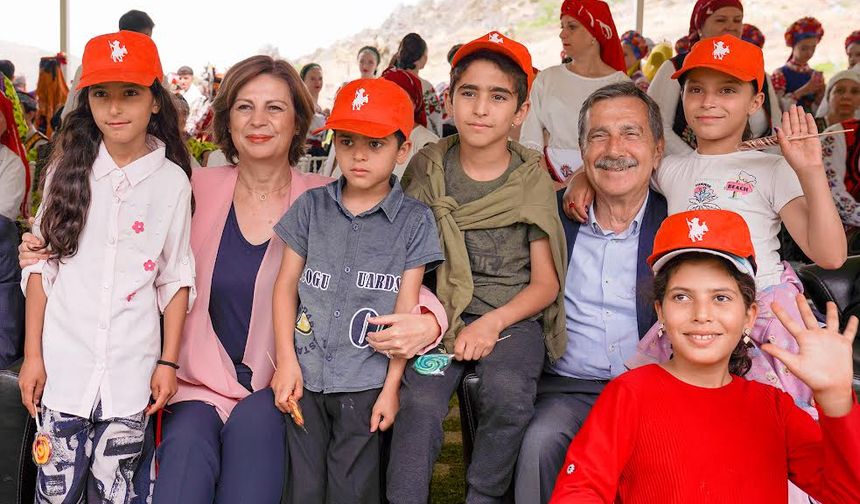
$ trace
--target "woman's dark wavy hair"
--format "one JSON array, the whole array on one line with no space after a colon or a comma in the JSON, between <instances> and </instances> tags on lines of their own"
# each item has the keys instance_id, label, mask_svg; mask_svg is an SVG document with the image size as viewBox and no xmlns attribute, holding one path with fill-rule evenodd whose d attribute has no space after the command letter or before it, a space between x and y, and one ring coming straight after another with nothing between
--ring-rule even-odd
<instances>
[{"instance_id":1,"label":"woman's dark wavy hair","mask_svg":"<svg viewBox=\"0 0 860 504\"><path fill-rule=\"evenodd\" d=\"M400 42L397 52L395 53L389 66L394 66L401 69L410 70L416 68L416 63L427 51L427 45L423 38L418 33L408 33Z\"/></svg>"},{"instance_id":2,"label":"woman's dark wavy hair","mask_svg":"<svg viewBox=\"0 0 860 504\"><path fill-rule=\"evenodd\" d=\"M91 201L91 189L89 181L89 174L98 155L102 134L93 117L88 98L89 87L80 91L76 107L65 119L55 141L55 147L49 161L50 186L40 227L45 242L44 247L48 248L54 257L61 259L74 256L78 250L78 241L85 224ZM151 115L146 133L165 143L166 158L181 167L190 179L191 171L189 156L179 130L177 112L169 92L156 80L149 88L158 107L158 112Z\"/></svg>"},{"instance_id":3,"label":"woman's dark wavy hair","mask_svg":"<svg viewBox=\"0 0 860 504\"><path fill-rule=\"evenodd\" d=\"M668 283L673 274L682 264L692 261L715 261L736 281L746 308L749 309L756 300L756 290L755 281L753 277L740 271L727 259L703 252L690 252L672 258L656 274L653 287L655 300L662 303L665 296ZM737 376L743 376L751 369L751 359L748 353L747 344L741 339L731 354L729 362L729 372Z\"/></svg>"}]
</instances>

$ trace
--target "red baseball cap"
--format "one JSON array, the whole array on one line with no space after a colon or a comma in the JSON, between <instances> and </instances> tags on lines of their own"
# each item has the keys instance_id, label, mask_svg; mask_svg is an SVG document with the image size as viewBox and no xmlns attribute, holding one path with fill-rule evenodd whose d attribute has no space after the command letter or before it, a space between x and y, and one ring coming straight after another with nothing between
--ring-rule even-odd
<instances>
[{"instance_id":1,"label":"red baseball cap","mask_svg":"<svg viewBox=\"0 0 860 504\"><path fill-rule=\"evenodd\" d=\"M756 81L758 92L762 91L765 79L763 53L760 47L728 34L717 37L705 38L694 44L690 52L684 60L682 68L678 70L672 75L672 79L677 79L694 68L710 68L737 78L746 82Z\"/></svg>"},{"instance_id":2,"label":"red baseball cap","mask_svg":"<svg viewBox=\"0 0 860 504\"><path fill-rule=\"evenodd\" d=\"M742 217L737 213L725 210L692 210L668 216L661 225L655 236L652 256L648 257L647 262L655 274L671 259L681 254L692 252L704 252L728 259L733 264L742 272L754 276L756 271L755 254L748 226Z\"/></svg>"},{"instance_id":3,"label":"red baseball cap","mask_svg":"<svg viewBox=\"0 0 860 504\"><path fill-rule=\"evenodd\" d=\"M331 113L323 127L312 133L316 133L326 130L337 130L351 132L374 138L383 138L400 130L408 139L414 125L413 103L405 90L390 80L384 79L359 79L350 82L343 86L336 96Z\"/></svg>"},{"instance_id":4,"label":"red baseball cap","mask_svg":"<svg viewBox=\"0 0 860 504\"><path fill-rule=\"evenodd\" d=\"M101 35L93 38L86 44L83 56L81 77L77 85L77 89L107 82L127 82L149 87L154 81L163 79L163 72L157 48L153 40L149 37L140 33L125 30L120 32Z\"/></svg>"},{"instance_id":5,"label":"red baseball cap","mask_svg":"<svg viewBox=\"0 0 860 504\"><path fill-rule=\"evenodd\" d=\"M502 54L513 60L523 71L527 77L528 89L530 89L536 73L532 64L531 56L527 48L522 44L512 39L506 37L498 31L493 31L485 35L463 45L455 54L451 62L451 68L455 67L460 60L466 56L480 50L488 50Z\"/></svg>"}]
</instances>

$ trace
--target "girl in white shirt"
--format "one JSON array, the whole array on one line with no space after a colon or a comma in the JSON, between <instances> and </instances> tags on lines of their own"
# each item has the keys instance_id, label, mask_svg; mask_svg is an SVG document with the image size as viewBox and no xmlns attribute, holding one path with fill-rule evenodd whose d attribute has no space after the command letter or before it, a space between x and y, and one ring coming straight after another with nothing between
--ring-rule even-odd
<instances>
[{"instance_id":1,"label":"girl in white shirt","mask_svg":"<svg viewBox=\"0 0 860 504\"><path fill-rule=\"evenodd\" d=\"M714 209L730 210L740 214L749 226L756 256L759 312L751 337L756 347L769 342L796 353L797 343L785 327L772 316L771 303L779 300L785 307L803 288L790 266L780 260L778 235L782 222L805 254L822 267L834 269L842 265L847 255L845 234L831 196L822 161L821 142L816 138L788 141L786 137L817 133L814 118L796 107L784 114L778 140L782 156L755 151L738 151L749 117L762 107L764 97L760 91L764 78L763 56L759 47L729 35L702 40L694 45L683 66L673 77L682 81L684 114L698 139L698 149L687 154L666 156L651 181L666 196L669 215L689 210ZM789 392L801 406L814 415L811 390L779 363L756 349L751 351L753 365L746 378L770 384ZM656 326L641 339L638 355L627 362L628 366L665 361L672 355L671 347ZM582 212L582 202L592 198L579 186L587 184L584 177L576 176L573 206ZM688 222L691 242L695 242L698 233L707 232L707 223ZM624 146L612 150L613 158L597 161L624 166ZM586 143L606 141L598 133ZM800 312L793 309L790 313L800 322Z\"/></svg>"},{"instance_id":2,"label":"girl in white shirt","mask_svg":"<svg viewBox=\"0 0 860 504\"><path fill-rule=\"evenodd\" d=\"M33 233L42 238L52 258L24 269L22 282L27 298L25 358L19 377L23 403L32 416L41 416L41 432L51 440L49 453L38 462L36 502L127 502L134 496L130 481L140 459L147 421L177 391L176 374L180 332L193 296L194 267L190 247L191 188L189 158L181 140L176 111L168 92L159 84L163 73L154 41L145 35L123 31L92 38L85 49L78 107L66 118L47 176L44 203L38 213ZM163 344L159 326L159 311L164 313Z\"/></svg>"}]
</instances>

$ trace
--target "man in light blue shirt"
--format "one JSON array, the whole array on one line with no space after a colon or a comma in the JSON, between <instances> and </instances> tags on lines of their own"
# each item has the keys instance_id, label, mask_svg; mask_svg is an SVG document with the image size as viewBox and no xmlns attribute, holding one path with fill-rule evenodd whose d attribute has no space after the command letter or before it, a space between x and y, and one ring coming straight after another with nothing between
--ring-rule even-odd
<instances>
[{"instance_id":1,"label":"man in light blue shirt","mask_svg":"<svg viewBox=\"0 0 860 504\"><path fill-rule=\"evenodd\" d=\"M567 217L561 208L565 203L559 192L559 212L566 235L569 265L565 285L565 304L568 340L565 354L555 362L547 362L539 383L535 414L528 428L519 453L515 484L516 502L548 503L570 441L579 429L607 381L625 371L624 361L633 356L639 340L657 319L651 298L652 275L645 261L651 251L655 234L667 212L665 198L649 189L650 177L661 159L663 150L662 125L657 105L633 84L627 82L606 86L596 91L584 102L579 119L580 143L584 166L582 171L595 191L594 202L587 211L587 221L581 224Z\"/></svg>"}]
</instances>

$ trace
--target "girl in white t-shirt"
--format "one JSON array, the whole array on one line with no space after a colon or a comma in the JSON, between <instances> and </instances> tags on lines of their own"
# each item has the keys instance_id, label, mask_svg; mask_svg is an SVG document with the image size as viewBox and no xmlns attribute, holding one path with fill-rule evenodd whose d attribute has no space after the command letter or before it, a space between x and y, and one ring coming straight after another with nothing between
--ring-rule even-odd
<instances>
[{"instance_id":1,"label":"girl in white t-shirt","mask_svg":"<svg viewBox=\"0 0 860 504\"><path fill-rule=\"evenodd\" d=\"M704 39L696 44L680 69L673 77L682 81L684 115L698 138L698 149L689 153L664 157L652 180L654 187L666 196L669 214L701 209L726 209L740 214L749 226L756 254L759 313L751 338L753 365L746 378L771 384L790 393L801 406L814 415L810 390L777 361L757 349L760 344L771 343L794 352L798 350L797 343L788 331L773 316L770 306L774 300L788 306L802 287L794 272L780 259L778 235L782 222L805 254L822 267L838 268L846 259L846 239L830 193L822 161L821 142L816 138L789 141L787 137L817 133L814 118L796 107L784 114L778 139L783 156L754 151L739 151L738 147L748 129L748 118L761 107L764 99L760 91L764 78L763 56L757 46L728 35ZM626 362L631 368L650 362L662 362L671 358L671 347L656 325L640 342L638 355ZM573 184L573 206L581 213L582 203L592 199L586 178L578 176ZM691 243L696 242L697 232L707 232L707 223L689 223ZM800 313L794 309L792 316L800 321ZM618 157L625 157L621 146Z\"/></svg>"},{"instance_id":2,"label":"girl in white t-shirt","mask_svg":"<svg viewBox=\"0 0 860 504\"><path fill-rule=\"evenodd\" d=\"M181 330L193 294L194 264L190 248L191 191L189 158L180 135L177 112L170 95L160 82L163 74L156 46L150 37L127 30L92 38L85 47L78 105L65 120L47 175L44 203L39 210L32 233L43 240L51 257L24 269L22 282L27 298L25 356L19 377L22 401L30 414L42 420L34 451L38 469L36 502L129 502L134 495L130 480L140 461L148 417L162 408L177 390L176 368ZM163 342L158 312L164 313Z\"/></svg>"}]
</instances>

